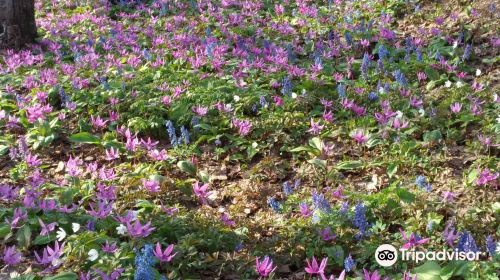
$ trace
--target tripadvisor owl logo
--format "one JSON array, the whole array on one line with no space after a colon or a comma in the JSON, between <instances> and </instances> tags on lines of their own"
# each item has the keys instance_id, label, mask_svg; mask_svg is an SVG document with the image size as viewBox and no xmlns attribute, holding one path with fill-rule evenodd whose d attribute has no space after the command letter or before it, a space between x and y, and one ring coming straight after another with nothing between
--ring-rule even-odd
<instances>
[{"instance_id":1,"label":"tripadvisor owl logo","mask_svg":"<svg viewBox=\"0 0 500 280\"><path fill-rule=\"evenodd\" d=\"M398 254L397 249L393 246L389 244L384 244L379 246L376 250L375 254L375 258L378 264L382 266L387 267L391 266L395 264L398 258Z\"/></svg>"},{"instance_id":2,"label":"tripadvisor owl logo","mask_svg":"<svg viewBox=\"0 0 500 280\"><path fill-rule=\"evenodd\" d=\"M452 250L428 251L419 251L403 249L401 247L400 251L401 261L412 261L418 264L418 263L426 260L430 260L435 261L435 260L442 261L448 260L449 261L455 260L478 261L481 255L487 254L483 252L474 252L470 251L466 252L458 251L458 249ZM378 247L375 252L375 258L378 264L382 266L387 267L394 265L398 259L398 250L393 246L389 244L383 244Z\"/></svg>"}]
</instances>

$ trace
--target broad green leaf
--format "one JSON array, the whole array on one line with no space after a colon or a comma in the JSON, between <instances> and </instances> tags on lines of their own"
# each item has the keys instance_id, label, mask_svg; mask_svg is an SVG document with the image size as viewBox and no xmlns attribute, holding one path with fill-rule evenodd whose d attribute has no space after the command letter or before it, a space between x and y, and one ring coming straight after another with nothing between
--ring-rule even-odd
<instances>
[{"instance_id":1,"label":"broad green leaf","mask_svg":"<svg viewBox=\"0 0 500 280\"><path fill-rule=\"evenodd\" d=\"M360 161L345 161L338 164L337 163L336 169L341 170L351 170L361 168L363 165L364 164Z\"/></svg>"},{"instance_id":2,"label":"broad green leaf","mask_svg":"<svg viewBox=\"0 0 500 280\"><path fill-rule=\"evenodd\" d=\"M191 162L185 161L179 161L177 164L177 165L181 171L188 173L191 175L195 175L196 173L196 168Z\"/></svg>"},{"instance_id":3,"label":"broad green leaf","mask_svg":"<svg viewBox=\"0 0 500 280\"><path fill-rule=\"evenodd\" d=\"M34 245L44 245L49 243L55 240L56 240L56 236L53 234L48 234L43 236L41 235L37 236L33 242Z\"/></svg>"},{"instance_id":4,"label":"broad green leaf","mask_svg":"<svg viewBox=\"0 0 500 280\"><path fill-rule=\"evenodd\" d=\"M320 138L316 137L313 138L309 140L309 145L315 149L321 152L322 150L322 142Z\"/></svg>"},{"instance_id":5,"label":"broad green leaf","mask_svg":"<svg viewBox=\"0 0 500 280\"><path fill-rule=\"evenodd\" d=\"M428 131L424 133L423 138L424 142L436 142L442 139L442 135L440 131L441 130L435 130L431 131Z\"/></svg>"},{"instance_id":6,"label":"broad green leaf","mask_svg":"<svg viewBox=\"0 0 500 280\"><path fill-rule=\"evenodd\" d=\"M99 144L100 142L100 138L87 132L79 132L81 133L74 134L70 136L69 140L76 143L95 144Z\"/></svg>"},{"instance_id":7,"label":"broad green leaf","mask_svg":"<svg viewBox=\"0 0 500 280\"><path fill-rule=\"evenodd\" d=\"M399 165L396 163L392 163L388 165L387 169L387 173L390 179L391 178L394 176L394 175L398 170Z\"/></svg>"},{"instance_id":8,"label":"broad green leaf","mask_svg":"<svg viewBox=\"0 0 500 280\"><path fill-rule=\"evenodd\" d=\"M9 225L7 224L2 224L0 227L0 238L3 238L8 235L11 231L11 229Z\"/></svg>"},{"instance_id":9,"label":"broad green leaf","mask_svg":"<svg viewBox=\"0 0 500 280\"><path fill-rule=\"evenodd\" d=\"M30 228L28 224L23 225L18 231L16 235L16 239L18 243L18 246L26 249L30 246L31 242L31 235L32 233Z\"/></svg>"},{"instance_id":10,"label":"broad green leaf","mask_svg":"<svg viewBox=\"0 0 500 280\"><path fill-rule=\"evenodd\" d=\"M428 261L418 267L414 269L417 274L417 278L420 280L441 280L440 274L441 268L437 262L433 261Z\"/></svg>"},{"instance_id":11,"label":"broad green leaf","mask_svg":"<svg viewBox=\"0 0 500 280\"><path fill-rule=\"evenodd\" d=\"M327 163L326 160L324 160L317 158L313 158L315 159L308 160L308 162L317 166L321 168L326 169L327 165L325 164Z\"/></svg>"}]
</instances>

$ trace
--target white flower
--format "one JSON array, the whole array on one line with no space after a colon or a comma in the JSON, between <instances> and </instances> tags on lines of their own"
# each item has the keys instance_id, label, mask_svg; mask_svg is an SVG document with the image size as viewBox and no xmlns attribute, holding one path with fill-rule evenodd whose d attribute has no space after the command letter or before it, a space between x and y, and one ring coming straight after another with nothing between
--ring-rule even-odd
<instances>
[{"instance_id":1,"label":"white flower","mask_svg":"<svg viewBox=\"0 0 500 280\"><path fill-rule=\"evenodd\" d=\"M60 227L59 228L56 235L57 240L60 242L65 239L65 238L67 235L64 229Z\"/></svg>"},{"instance_id":2,"label":"white flower","mask_svg":"<svg viewBox=\"0 0 500 280\"><path fill-rule=\"evenodd\" d=\"M233 98L235 102L237 102L241 99L240 98L238 95L234 95Z\"/></svg>"},{"instance_id":3,"label":"white flower","mask_svg":"<svg viewBox=\"0 0 500 280\"><path fill-rule=\"evenodd\" d=\"M117 227L116 226L117 234L122 235L126 234L127 232L127 227L125 225L121 224Z\"/></svg>"},{"instance_id":4,"label":"white flower","mask_svg":"<svg viewBox=\"0 0 500 280\"><path fill-rule=\"evenodd\" d=\"M21 276L17 271L13 271L11 272L10 273L10 279L14 279L19 277Z\"/></svg>"},{"instance_id":5,"label":"white flower","mask_svg":"<svg viewBox=\"0 0 500 280\"><path fill-rule=\"evenodd\" d=\"M475 72L476 76L480 76L482 72L480 69L476 69L476 74Z\"/></svg>"},{"instance_id":6,"label":"white flower","mask_svg":"<svg viewBox=\"0 0 500 280\"><path fill-rule=\"evenodd\" d=\"M252 145L253 148L257 148L258 146L259 145L255 142L253 142Z\"/></svg>"},{"instance_id":7,"label":"white flower","mask_svg":"<svg viewBox=\"0 0 500 280\"><path fill-rule=\"evenodd\" d=\"M456 49L458 45L458 41L454 41L453 48L454 49Z\"/></svg>"},{"instance_id":8,"label":"white flower","mask_svg":"<svg viewBox=\"0 0 500 280\"><path fill-rule=\"evenodd\" d=\"M451 81L450 82L449 80L445 82L445 86L448 88L450 88L452 84Z\"/></svg>"},{"instance_id":9,"label":"white flower","mask_svg":"<svg viewBox=\"0 0 500 280\"><path fill-rule=\"evenodd\" d=\"M380 87L379 90L379 94L385 94L385 89L382 87Z\"/></svg>"},{"instance_id":10,"label":"white flower","mask_svg":"<svg viewBox=\"0 0 500 280\"><path fill-rule=\"evenodd\" d=\"M74 233L78 232L80 229L81 225L77 223L72 223L72 229Z\"/></svg>"},{"instance_id":11,"label":"white flower","mask_svg":"<svg viewBox=\"0 0 500 280\"><path fill-rule=\"evenodd\" d=\"M94 249L91 249L88 253L88 260L93 261L95 261L98 257L98 251Z\"/></svg>"},{"instance_id":12,"label":"white flower","mask_svg":"<svg viewBox=\"0 0 500 280\"><path fill-rule=\"evenodd\" d=\"M499 241L496 245L496 254L500 254L500 243Z\"/></svg>"},{"instance_id":13,"label":"white flower","mask_svg":"<svg viewBox=\"0 0 500 280\"><path fill-rule=\"evenodd\" d=\"M425 110L422 108L421 107L418 111L421 117L425 116Z\"/></svg>"},{"instance_id":14,"label":"white flower","mask_svg":"<svg viewBox=\"0 0 500 280\"><path fill-rule=\"evenodd\" d=\"M493 96L493 102L497 102L499 99L499 95L498 97L497 93L494 93Z\"/></svg>"},{"instance_id":15,"label":"white flower","mask_svg":"<svg viewBox=\"0 0 500 280\"><path fill-rule=\"evenodd\" d=\"M297 98L297 94L294 92L293 91L291 95L292 99L296 99Z\"/></svg>"},{"instance_id":16,"label":"white flower","mask_svg":"<svg viewBox=\"0 0 500 280\"><path fill-rule=\"evenodd\" d=\"M500 115L499 115L496 120L498 121L496 122L500 124Z\"/></svg>"},{"instance_id":17,"label":"white flower","mask_svg":"<svg viewBox=\"0 0 500 280\"><path fill-rule=\"evenodd\" d=\"M465 84L463 82L459 81L456 82L456 87L459 88L460 88Z\"/></svg>"},{"instance_id":18,"label":"white flower","mask_svg":"<svg viewBox=\"0 0 500 280\"><path fill-rule=\"evenodd\" d=\"M397 112L396 110L396 117L398 118L402 118L403 116L403 112L402 112L398 110Z\"/></svg>"}]
</instances>

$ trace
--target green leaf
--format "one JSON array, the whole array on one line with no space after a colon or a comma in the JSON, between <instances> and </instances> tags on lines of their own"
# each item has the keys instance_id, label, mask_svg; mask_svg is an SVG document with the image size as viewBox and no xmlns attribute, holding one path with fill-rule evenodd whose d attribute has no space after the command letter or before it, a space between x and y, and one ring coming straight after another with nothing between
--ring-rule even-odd
<instances>
[{"instance_id":1,"label":"green leaf","mask_svg":"<svg viewBox=\"0 0 500 280\"><path fill-rule=\"evenodd\" d=\"M420 280L441 280L440 274L441 268L437 262L433 261L427 261L422 265L414 269L417 274L417 278Z\"/></svg>"},{"instance_id":2,"label":"green leaf","mask_svg":"<svg viewBox=\"0 0 500 280\"><path fill-rule=\"evenodd\" d=\"M438 81L433 80L429 82L426 86L426 90L429 91L431 90L436 86L437 82Z\"/></svg>"},{"instance_id":3,"label":"green leaf","mask_svg":"<svg viewBox=\"0 0 500 280\"><path fill-rule=\"evenodd\" d=\"M479 171L476 169L474 169L470 171L467 177L467 182L468 184L472 184L477 179L479 175Z\"/></svg>"},{"instance_id":4,"label":"green leaf","mask_svg":"<svg viewBox=\"0 0 500 280\"><path fill-rule=\"evenodd\" d=\"M76 273L71 272L63 272L55 276L52 276L43 278L43 280L75 280L78 278Z\"/></svg>"},{"instance_id":5,"label":"green leaf","mask_svg":"<svg viewBox=\"0 0 500 280\"><path fill-rule=\"evenodd\" d=\"M34 245L44 245L49 243L55 240L56 239L55 235L51 234L53 235L48 234L43 236L41 235L37 236L33 242Z\"/></svg>"},{"instance_id":6,"label":"green leaf","mask_svg":"<svg viewBox=\"0 0 500 280\"><path fill-rule=\"evenodd\" d=\"M468 261L452 261L442 268L440 272L441 279L446 280L447 280L455 276L461 276L466 272L467 272L468 265Z\"/></svg>"},{"instance_id":7,"label":"green leaf","mask_svg":"<svg viewBox=\"0 0 500 280\"><path fill-rule=\"evenodd\" d=\"M387 173L390 179L391 178L394 176L394 175L398 170L399 165L396 163L392 163L388 165L387 169Z\"/></svg>"},{"instance_id":8,"label":"green leaf","mask_svg":"<svg viewBox=\"0 0 500 280\"><path fill-rule=\"evenodd\" d=\"M11 231L11 230L10 226L6 224L2 224L0 227L0 238L3 238L8 235Z\"/></svg>"},{"instance_id":9,"label":"green leaf","mask_svg":"<svg viewBox=\"0 0 500 280\"><path fill-rule=\"evenodd\" d=\"M70 136L69 140L76 143L95 144L99 144L101 140L100 139L100 138L87 132L79 132L81 133L74 134Z\"/></svg>"},{"instance_id":10,"label":"green leaf","mask_svg":"<svg viewBox=\"0 0 500 280\"><path fill-rule=\"evenodd\" d=\"M0 156L5 154L9 151L9 147L6 145L0 145Z\"/></svg>"},{"instance_id":11,"label":"green leaf","mask_svg":"<svg viewBox=\"0 0 500 280\"><path fill-rule=\"evenodd\" d=\"M436 142L442 139L442 135L440 131L441 130L435 130L431 131L428 131L424 133L423 138L424 142Z\"/></svg>"},{"instance_id":12,"label":"green leaf","mask_svg":"<svg viewBox=\"0 0 500 280\"><path fill-rule=\"evenodd\" d=\"M396 188L396 193L399 198L404 202L406 203L410 203L414 201L415 199L415 195L408 190L404 188Z\"/></svg>"},{"instance_id":13,"label":"green leaf","mask_svg":"<svg viewBox=\"0 0 500 280\"><path fill-rule=\"evenodd\" d=\"M309 140L309 145L320 152L322 151L322 142L320 138L316 137L313 138Z\"/></svg>"},{"instance_id":14,"label":"green leaf","mask_svg":"<svg viewBox=\"0 0 500 280\"><path fill-rule=\"evenodd\" d=\"M326 169L327 165L327 164L326 160L324 160L317 158L313 158L315 159L308 160L308 162L317 166L321 168Z\"/></svg>"},{"instance_id":15,"label":"green leaf","mask_svg":"<svg viewBox=\"0 0 500 280\"><path fill-rule=\"evenodd\" d=\"M434 69L430 67L427 67L424 71L426 75L427 75L430 80L438 80L439 78L439 72L438 72Z\"/></svg>"},{"instance_id":16,"label":"green leaf","mask_svg":"<svg viewBox=\"0 0 500 280\"><path fill-rule=\"evenodd\" d=\"M300 146L291 150L290 151L290 152L295 153L301 152L304 151L308 152L312 152L312 149L310 147L304 146Z\"/></svg>"},{"instance_id":17,"label":"green leaf","mask_svg":"<svg viewBox=\"0 0 500 280\"><path fill-rule=\"evenodd\" d=\"M191 175L195 175L196 173L196 168L191 162L185 161L179 161L177 164L177 165L181 171L188 173Z\"/></svg>"},{"instance_id":18,"label":"green leaf","mask_svg":"<svg viewBox=\"0 0 500 280\"><path fill-rule=\"evenodd\" d=\"M16 239L18 243L18 246L26 249L30 246L31 242L31 230L29 226L30 225L25 224L25 225L21 227L18 231L16 235Z\"/></svg>"},{"instance_id":19,"label":"green leaf","mask_svg":"<svg viewBox=\"0 0 500 280\"><path fill-rule=\"evenodd\" d=\"M341 170L351 170L361 168L363 165L364 164L360 161L345 161L338 164L337 163L336 169Z\"/></svg>"}]
</instances>

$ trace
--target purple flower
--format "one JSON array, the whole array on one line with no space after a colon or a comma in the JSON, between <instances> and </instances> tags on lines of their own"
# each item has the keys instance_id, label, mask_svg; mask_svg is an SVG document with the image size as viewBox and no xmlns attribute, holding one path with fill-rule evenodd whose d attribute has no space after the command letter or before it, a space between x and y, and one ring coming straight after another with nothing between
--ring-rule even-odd
<instances>
[{"instance_id":1,"label":"purple flower","mask_svg":"<svg viewBox=\"0 0 500 280\"><path fill-rule=\"evenodd\" d=\"M363 280L380 280L381 278L381 277L378 273L378 271L375 271L371 273L365 269L363 269L364 273L364 275Z\"/></svg>"},{"instance_id":2,"label":"purple flower","mask_svg":"<svg viewBox=\"0 0 500 280\"><path fill-rule=\"evenodd\" d=\"M450 110L454 113L459 113L461 111L462 105L461 103L457 102L454 103L450 105Z\"/></svg>"},{"instance_id":3,"label":"purple flower","mask_svg":"<svg viewBox=\"0 0 500 280\"><path fill-rule=\"evenodd\" d=\"M410 234L410 236L406 236L408 235L401 229L400 229L403 239L406 243L402 246L402 249L408 250L419 245L427 243L430 239L429 238L423 239L422 239L417 235L413 233Z\"/></svg>"},{"instance_id":4,"label":"purple flower","mask_svg":"<svg viewBox=\"0 0 500 280\"><path fill-rule=\"evenodd\" d=\"M241 136L245 136L249 134L252 128L252 125L250 121L246 120L242 120L234 119L232 122L233 126L239 129L239 133Z\"/></svg>"},{"instance_id":5,"label":"purple flower","mask_svg":"<svg viewBox=\"0 0 500 280\"><path fill-rule=\"evenodd\" d=\"M312 214L312 212L310 208L307 204L308 203L303 202L299 204L300 214L301 212L302 217L306 218L311 216Z\"/></svg>"},{"instance_id":6,"label":"purple flower","mask_svg":"<svg viewBox=\"0 0 500 280\"><path fill-rule=\"evenodd\" d=\"M103 252L108 253L112 253L116 252L117 248L117 246L116 242L114 242L111 244L110 245L108 241L106 241L105 245L102 246L102 248Z\"/></svg>"},{"instance_id":7,"label":"purple flower","mask_svg":"<svg viewBox=\"0 0 500 280\"><path fill-rule=\"evenodd\" d=\"M192 186L195 194L198 198L199 199L201 204L205 204L207 203L207 199L210 194L210 192L207 192L208 186L210 185L206 184L200 185L200 184L197 180Z\"/></svg>"},{"instance_id":8,"label":"purple flower","mask_svg":"<svg viewBox=\"0 0 500 280\"><path fill-rule=\"evenodd\" d=\"M140 220L136 220L133 224L129 223L130 222L126 223L127 231L130 236L135 238L144 237L148 236L155 228L150 226L151 222L150 221L143 225L138 221Z\"/></svg>"},{"instance_id":9,"label":"purple flower","mask_svg":"<svg viewBox=\"0 0 500 280\"><path fill-rule=\"evenodd\" d=\"M270 274L275 270L277 266L276 265L273 269L273 261L267 256L265 256L263 261L261 262L259 262L259 258L257 256L256 261L255 269L258 274L262 277L266 277Z\"/></svg>"},{"instance_id":10,"label":"purple flower","mask_svg":"<svg viewBox=\"0 0 500 280\"><path fill-rule=\"evenodd\" d=\"M351 137L359 144L363 144L367 142L369 138L362 129L357 129L352 135Z\"/></svg>"},{"instance_id":11,"label":"purple flower","mask_svg":"<svg viewBox=\"0 0 500 280\"><path fill-rule=\"evenodd\" d=\"M158 181L156 180L147 180L143 179L142 182L144 188L150 192L155 193L160 191L160 185Z\"/></svg>"},{"instance_id":12,"label":"purple flower","mask_svg":"<svg viewBox=\"0 0 500 280\"><path fill-rule=\"evenodd\" d=\"M3 262L7 264L8 265L15 265L21 262L22 257L21 253L20 253L16 250L16 246L12 246L10 247L5 247L3 252L3 256L2 258Z\"/></svg>"},{"instance_id":13,"label":"purple flower","mask_svg":"<svg viewBox=\"0 0 500 280\"><path fill-rule=\"evenodd\" d=\"M306 259L307 266L305 269L305 270L307 273L312 275L317 274L324 274L324 269L325 269L327 264L328 258L323 258L320 264L318 266L318 263L314 256L313 257L311 262L309 262L309 259Z\"/></svg>"},{"instance_id":14,"label":"purple flower","mask_svg":"<svg viewBox=\"0 0 500 280\"><path fill-rule=\"evenodd\" d=\"M64 243L60 246L58 242L59 241L56 241L53 248L49 246L45 247L43 251L42 257L39 256L36 251L34 252L36 259L39 264L44 265L50 264L54 267L55 267L59 266L62 262L59 258L62 256L64 247Z\"/></svg>"},{"instance_id":15,"label":"purple flower","mask_svg":"<svg viewBox=\"0 0 500 280\"><path fill-rule=\"evenodd\" d=\"M498 185L496 181L499 176L499 173L492 173L488 168L484 168L479 175L479 177L476 181L476 184L479 186L485 186L487 185L494 186Z\"/></svg>"},{"instance_id":16,"label":"purple flower","mask_svg":"<svg viewBox=\"0 0 500 280\"><path fill-rule=\"evenodd\" d=\"M416 274L412 276L413 275L409 275L411 274L407 272L404 272L402 280L417 280L417 276Z\"/></svg>"},{"instance_id":17,"label":"purple flower","mask_svg":"<svg viewBox=\"0 0 500 280\"><path fill-rule=\"evenodd\" d=\"M319 120L316 124L312 118L310 121L311 128L307 131L310 132L312 134L317 135L321 132L324 127L324 125L320 125L320 121Z\"/></svg>"},{"instance_id":18,"label":"purple flower","mask_svg":"<svg viewBox=\"0 0 500 280\"><path fill-rule=\"evenodd\" d=\"M56 225L57 225L57 222L54 222L46 225L41 219L38 219L39 223L41 227L41 230L40 235L43 236L47 235L54 230Z\"/></svg>"},{"instance_id":19,"label":"purple flower","mask_svg":"<svg viewBox=\"0 0 500 280\"><path fill-rule=\"evenodd\" d=\"M225 225L230 226L234 226L236 225L235 221L231 220L228 214L226 213L222 213L220 217L221 220Z\"/></svg>"},{"instance_id":20,"label":"purple flower","mask_svg":"<svg viewBox=\"0 0 500 280\"><path fill-rule=\"evenodd\" d=\"M81 174L81 170L79 166L83 163L82 162L79 158L72 159L71 155L67 163L66 164L66 170L69 176L76 177L80 175Z\"/></svg>"},{"instance_id":21,"label":"purple flower","mask_svg":"<svg viewBox=\"0 0 500 280\"><path fill-rule=\"evenodd\" d=\"M447 224L443 232L443 240L451 247L455 246L454 245L455 240L459 237L459 235L455 230L455 229L451 224Z\"/></svg>"},{"instance_id":22,"label":"purple flower","mask_svg":"<svg viewBox=\"0 0 500 280\"><path fill-rule=\"evenodd\" d=\"M21 208L15 208L13 212L13 215L12 220L5 219L6 223L12 228L17 228L19 227L18 223L22 221L27 219L27 212L25 211Z\"/></svg>"},{"instance_id":23,"label":"purple flower","mask_svg":"<svg viewBox=\"0 0 500 280\"><path fill-rule=\"evenodd\" d=\"M119 150L112 147L109 149L108 149L105 151L106 155L105 159L109 161L112 161L119 158L120 157Z\"/></svg>"},{"instance_id":24,"label":"purple flower","mask_svg":"<svg viewBox=\"0 0 500 280\"><path fill-rule=\"evenodd\" d=\"M326 227L319 232L323 240L324 241L328 241L335 240L336 236L336 235L331 233L331 229L330 227Z\"/></svg>"},{"instance_id":25,"label":"purple flower","mask_svg":"<svg viewBox=\"0 0 500 280\"><path fill-rule=\"evenodd\" d=\"M321 274L321 279L324 280L345 280L345 275L346 271L344 270L343 270L338 277L339 278L335 278L333 274L328 278L323 274Z\"/></svg>"},{"instance_id":26,"label":"purple flower","mask_svg":"<svg viewBox=\"0 0 500 280\"><path fill-rule=\"evenodd\" d=\"M172 255L172 252L174 248L174 245L172 244L168 245L166 249L163 251L162 252L161 244L158 242L156 245L155 249L153 252L155 256L159 259L161 263L166 262L170 262L172 259L177 253L176 253Z\"/></svg>"}]
</instances>

